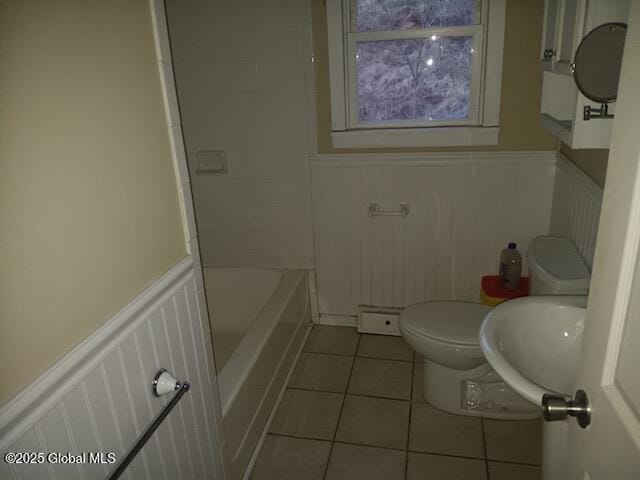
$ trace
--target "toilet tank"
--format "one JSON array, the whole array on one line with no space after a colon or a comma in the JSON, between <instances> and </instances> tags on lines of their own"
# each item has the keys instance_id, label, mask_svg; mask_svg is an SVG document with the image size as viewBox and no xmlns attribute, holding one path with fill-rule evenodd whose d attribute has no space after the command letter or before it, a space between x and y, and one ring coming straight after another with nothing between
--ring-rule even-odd
<instances>
[{"instance_id":1,"label":"toilet tank","mask_svg":"<svg viewBox=\"0 0 640 480\"><path fill-rule=\"evenodd\" d=\"M573 243L565 238L549 236L538 236L532 242L527 253L530 277L530 295L588 295L590 276L589 270Z\"/></svg>"}]
</instances>

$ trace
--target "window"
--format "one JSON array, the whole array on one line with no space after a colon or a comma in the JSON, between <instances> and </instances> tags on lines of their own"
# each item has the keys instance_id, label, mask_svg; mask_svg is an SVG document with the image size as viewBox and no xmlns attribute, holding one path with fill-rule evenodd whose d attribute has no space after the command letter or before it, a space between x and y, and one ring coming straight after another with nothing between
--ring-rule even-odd
<instances>
[{"instance_id":1,"label":"window","mask_svg":"<svg viewBox=\"0 0 640 480\"><path fill-rule=\"evenodd\" d=\"M338 147L464 145L497 143L498 124L505 0L327 0L329 34L333 142Z\"/></svg>"}]
</instances>

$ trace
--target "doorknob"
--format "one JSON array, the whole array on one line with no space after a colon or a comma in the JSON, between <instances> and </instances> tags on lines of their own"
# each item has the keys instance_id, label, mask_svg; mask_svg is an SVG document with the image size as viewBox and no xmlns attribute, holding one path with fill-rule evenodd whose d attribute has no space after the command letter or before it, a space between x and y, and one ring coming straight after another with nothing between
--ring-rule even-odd
<instances>
[{"instance_id":1,"label":"doorknob","mask_svg":"<svg viewBox=\"0 0 640 480\"><path fill-rule=\"evenodd\" d=\"M569 400L562 396L551 394L544 394L542 398L542 403L543 417L545 421L555 421L562 420L570 416L575 417L580 427L585 428L591 423L591 409L587 395L584 390L578 390L575 395L575 398Z\"/></svg>"}]
</instances>

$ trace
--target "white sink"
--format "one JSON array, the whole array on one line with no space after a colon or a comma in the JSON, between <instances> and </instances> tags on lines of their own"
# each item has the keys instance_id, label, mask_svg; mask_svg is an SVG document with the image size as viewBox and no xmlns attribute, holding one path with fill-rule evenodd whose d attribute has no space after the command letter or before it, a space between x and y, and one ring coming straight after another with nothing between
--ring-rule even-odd
<instances>
[{"instance_id":1,"label":"white sink","mask_svg":"<svg viewBox=\"0 0 640 480\"><path fill-rule=\"evenodd\" d=\"M480 331L480 346L488 362L503 380L526 399L539 406L544 393L553 393L570 396L573 392L573 382L578 363L587 300L587 296L535 296L519 298L505 302L495 307L485 318Z\"/></svg>"}]
</instances>

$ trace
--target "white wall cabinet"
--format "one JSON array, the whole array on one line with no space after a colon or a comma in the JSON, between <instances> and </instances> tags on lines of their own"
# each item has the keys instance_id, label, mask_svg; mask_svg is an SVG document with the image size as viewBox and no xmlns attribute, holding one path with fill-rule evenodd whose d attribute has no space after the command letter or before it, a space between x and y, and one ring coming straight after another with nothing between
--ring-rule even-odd
<instances>
[{"instance_id":1,"label":"white wall cabinet","mask_svg":"<svg viewBox=\"0 0 640 480\"><path fill-rule=\"evenodd\" d=\"M612 119L583 120L583 108L588 105L598 110L600 105L588 99L580 93L575 84L572 74L572 65L576 50L583 37L596 27L604 23L615 22L627 23L630 0L546 0L541 48L541 66L543 73L543 88L541 102L541 119L544 126L553 134L572 148L608 148L610 143ZM609 112L615 114L615 102L609 106Z\"/></svg>"}]
</instances>

